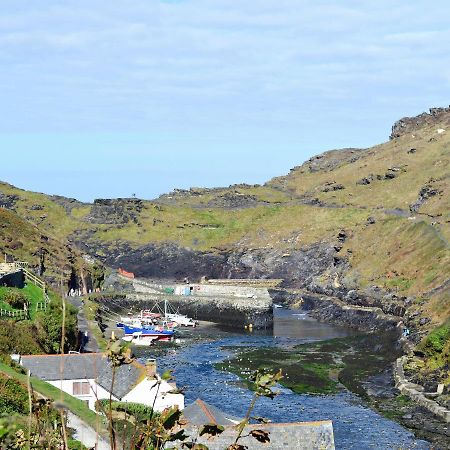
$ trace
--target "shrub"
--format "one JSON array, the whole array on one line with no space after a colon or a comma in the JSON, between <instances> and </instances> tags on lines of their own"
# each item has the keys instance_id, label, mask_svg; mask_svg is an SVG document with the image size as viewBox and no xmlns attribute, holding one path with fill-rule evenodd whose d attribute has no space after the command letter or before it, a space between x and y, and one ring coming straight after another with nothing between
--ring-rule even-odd
<instances>
[{"instance_id":1,"label":"shrub","mask_svg":"<svg viewBox=\"0 0 450 450\"><path fill-rule=\"evenodd\" d=\"M23 309L26 304L28 307L28 300L26 296L21 292L15 289L8 289L4 296L4 301L8 303L12 308L17 309Z\"/></svg>"},{"instance_id":2,"label":"shrub","mask_svg":"<svg viewBox=\"0 0 450 450\"><path fill-rule=\"evenodd\" d=\"M26 374L26 370L19 364L14 361L9 354L4 354L0 353L0 362L1 362L12 368L17 372L22 374Z\"/></svg>"},{"instance_id":3,"label":"shrub","mask_svg":"<svg viewBox=\"0 0 450 450\"><path fill-rule=\"evenodd\" d=\"M39 344L38 339L38 333L36 327L31 323L27 321L17 323L9 320L2 320L0 330L0 353L7 354L15 353L22 354L38 354L43 352L43 348Z\"/></svg>"},{"instance_id":4,"label":"shrub","mask_svg":"<svg viewBox=\"0 0 450 450\"><path fill-rule=\"evenodd\" d=\"M442 325L431 332L420 345L419 349L423 351L426 355L431 356L437 353L441 353L444 349L446 345L450 340L450 319Z\"/></svg>"},{"instance_id":5,"label":"shrub","mask_svg":"<svg viewBox=\"0 0 450 450\"><path fill-rule=\"evenodd\" d=\"M62 315L61 298L53 297L46 311L40 312L36 315L37 340L46 353L56 353L60 350L62 330ZM65 338L66 345L64 350L65 352L76 347L77 337L77 319L76 310L67 305L66 311L65 330Z\"/></svg>"},{"instance_id":6,"label":"shrub","mask_svg":"<svg viewBox=\"0 0 450 450\"><path fill-rule=\"evenodd\" d=\"M133 416L140 421L144 421L152 417L152 407L148 406L138 403L113 401L111 405L112 406L112 410L116 411L125 412ZM97 411L109 410L109 399L97 400L95 407ZM155 417L159 414L155 413L154 412L153 417Z\"/></svg>"},{"instance_id":7,"label":"shrub","mask_svg":"<svg viewBox=\"0 0 450 450\"><path fill-rule=\"evenodd\" d=\"M28 393L26 388L19 382L0 373L0 412L4 414L11 414L15 413L24 414L28 414Z\"/></svg>"}]
</instances>

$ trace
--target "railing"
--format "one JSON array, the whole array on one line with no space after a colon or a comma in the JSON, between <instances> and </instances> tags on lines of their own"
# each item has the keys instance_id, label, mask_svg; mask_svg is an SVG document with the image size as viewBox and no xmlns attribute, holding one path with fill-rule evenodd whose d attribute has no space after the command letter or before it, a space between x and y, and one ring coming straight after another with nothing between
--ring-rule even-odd
<instances>
[{"instance_id":1,"label":"railing","mask_svg":"<svg viewBox=\"0 0 450 450\"><path fill-rule=\"evenodd\" d=\"M43 293L43 297L44 301L36 303L36 311L43 311L47 309L47 306L50 301L49 297L46 290L46 283L40 278L28 269L29 265L28 262L22 261L17 261L12 263L0 263L0 273L4 273L13 272L18 270L22 270L26 281L30 281L41 289ZM0 309L0 317L8 317L24 319L29 317L28 312L19 310L17 311L13 311Z\"/></svg>"},{"instance_id":2,"label":"railing","mask_svg":"<svg viewBox=\"0 0 450 450\"><path fill-rule=\"evenodd\" d=\"M38 277L26 268L23 267L21 268L25 276L25 280L29 280L30 281L42 289L45 294L46 289L45 282L43 281Z\"/></svg>"},{"instance_id":3,"label":"railing","mask_svg":"<svg viewBox=\"0 0 450 450\"><path fill-rule=\"evenodd\" d=\"M0 317L7 317L19 320L24 320L28 319L29 315L28 316L28 311L21 310L17 310L13 311L4 309L0 309Z\"/></svg>"},{"instance_id":4,"label":"railing","mask_svg":"<svg viewBox=\"0 0 450 450\"><path fill-rule=\"evenodd\" d=\"M36 305L36 309L35 307L36 312L41 311L45 311L47 309L47 305L48 301L44 301L46 302L37 302Z\"/></svg>"}]
</instances>

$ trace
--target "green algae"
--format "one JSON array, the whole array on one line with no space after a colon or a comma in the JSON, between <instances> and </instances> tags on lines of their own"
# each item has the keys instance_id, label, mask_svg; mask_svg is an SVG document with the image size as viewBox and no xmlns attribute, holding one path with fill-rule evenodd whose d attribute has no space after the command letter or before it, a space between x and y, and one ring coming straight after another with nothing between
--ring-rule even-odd
<instances>
[{"instance_id":1,"label":"green algae","mask_svg":"<svg viewBox=\"0 0 450 450\"><path fill-rule=\"evenodd\" d=\"M345 388L363 397L367 397L363 384L366 379L381 372L400 354L392 345L394 336L387 333L382 335L376 334L354 336L298 345L291 349L281 349L277 347L253 348L240 349L231 359L215 364L216 369L227 371L238 375L248 387L253 388L248 379L253 370L260 369L277 370L281 368L284 376L280 384L296 393L303 394L333 394Z\"/></svg>"}]
</instances>

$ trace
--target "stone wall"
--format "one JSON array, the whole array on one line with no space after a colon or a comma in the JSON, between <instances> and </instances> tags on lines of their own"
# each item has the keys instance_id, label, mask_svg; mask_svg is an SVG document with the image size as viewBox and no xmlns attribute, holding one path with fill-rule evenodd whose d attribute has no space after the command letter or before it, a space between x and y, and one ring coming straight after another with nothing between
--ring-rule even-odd
<instances>
[{"instance_id":1,"label":"stone wall","mask_svg":"<svg viewBox=\"0 0 450 450\"><path fill-rule=\"evenodd\" d=\"M397 389L403 394L407 396L419 405L425 408L433 414L448 423L450 423L450 411L440 405L436 402L426 397L423 392L423 387L410 382L406 379L403 368L406 357L404 356L398 358L394 364L394 378Z\"/></svg>"},{"instance_id":2,"label":"stone wall","mask_svg":"<svg viewBox=\"0 0 450 450\"><path fill-rule=\"evenodd\" d=\"M157 301L162 301L166 298L170 303L170 305L181 313L198 320L205 320L215 322L229 327L238 328L242 328L247 325L252 325L254 329L264 329L273 327L273 316L272 301L270 297L260 298L235 297L198 295L182 296L184 295L168 295L162 296L157 294L147 293L133 293L126 296L127 302L120 302L125 305L132 306L135 310L151 308Z\"/></svg>"},{"instance_id":3,"label":"stone wall","mask_svg":"<svg viewBox=\"0 0 450 450\"><path fill-rule=\"evenodd\" d=\"M127 300L134 309L138 308L145 309L151 308L157 302L168 300L173 308L177 309L180 313L185 314L195 319L215 322L230 327L243 327L251 324L254 329L264 329L273 327L273 305L271 297L267 288L248 286L193 284L159 284L140 279L134 279L133 284L136 293L127 294ZM175 292L184 293L186 287L189 291L189 295L181 295L164 293L165 288L172 288Z\"/></svg>"}]
</instances>

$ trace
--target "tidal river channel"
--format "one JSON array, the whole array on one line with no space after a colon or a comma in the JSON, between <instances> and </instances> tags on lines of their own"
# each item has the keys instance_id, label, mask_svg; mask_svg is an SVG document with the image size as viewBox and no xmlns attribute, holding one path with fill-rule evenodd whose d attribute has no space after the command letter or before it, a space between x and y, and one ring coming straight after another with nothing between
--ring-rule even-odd
<instances>
[{"instance_id":1,"label":"tidal river channel","mask_svg":"<svg viewBox=\"0 0 450 450\"><path fill-rule=\"evenodd\" d=\"M139 349L138 357L143 360L150 356L157 356L159 372L172 368L178 386L185 389L186 405L199 398L234 416L243 417L252 397L252 392L237 374L226 370L219 370L218 365L226 368L226 361L238 358L243 350L260 349L276 354L301 344L310 343L348 336L356 333L351 330L320 323L298 311L282 309L276 309L273 334L249 333L225 330L216 325L204 324L196 329L185 331L180 345L166 348ZM383 417L366 406L361 398L341 387L337 392L325 394L298 394L287 388L280 386L280 394L273 399L259 398L253 415L265 417L275 422L292 422L328 420L333 422L336 449L430 449L429 443L418 439L410 432L396 423Z\"/></svg>"}]
</instances>

